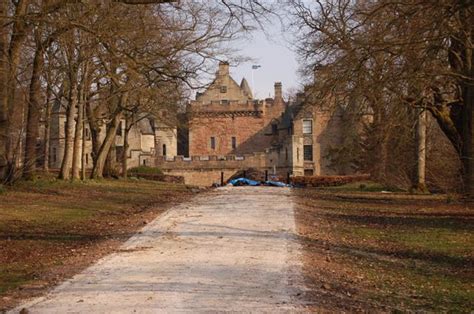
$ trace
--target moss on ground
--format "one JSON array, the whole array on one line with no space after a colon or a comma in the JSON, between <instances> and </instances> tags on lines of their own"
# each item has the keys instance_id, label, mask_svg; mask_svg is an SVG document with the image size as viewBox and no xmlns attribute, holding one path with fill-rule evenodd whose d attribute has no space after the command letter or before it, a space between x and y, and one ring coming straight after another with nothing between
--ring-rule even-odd
<instances>
[{"instance_id":1,"label":"moss on ground","mask_svg":"<svg viewBox=\"0 0 474 314\"><path fill-rule=\"evenodd\" d=\"M334 277L334 285L344 286L348 289L355 289L351 298L352 302L359 301L362 308L380 306L385 310L400 311L470 312L474 307L474 236L474 212L465 204L449 204L435 197L430 198L424 197L408 199L386 198L382 200L376 198L376 194L372 195L377 201L365 198L328 199L318 191L300 190L296 192L301 207L297 216L299 227L306 235L303 241L320 242L330 249L324 253L332 256L332 267L337 268L339 273L348 276ZM320 248L315 245L310 247L317 253ZM313 266L313 272L318 272L318 265Z\"/></svg>"}]
</instances>

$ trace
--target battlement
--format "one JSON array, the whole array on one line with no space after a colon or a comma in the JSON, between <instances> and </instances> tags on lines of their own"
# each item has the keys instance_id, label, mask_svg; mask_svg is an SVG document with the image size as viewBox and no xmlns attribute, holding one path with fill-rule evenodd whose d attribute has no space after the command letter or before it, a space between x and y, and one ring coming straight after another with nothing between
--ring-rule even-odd
<instances>
[{"instance_id":1,"label":"battlement","mask_svg":"<svg viewBox=\"0 0 474 314\"><path fill-rule=\"evenodd\" d=\"M263 110L264 105L262 102L254 101L241 102L239 101L225 101L227 102L219 101L212 101L208 103L204 103L197 101L192 101L188 106L188 112L216 112L227 111L225 112L234 111L244 111L242 110L251 111L259 111Z\"/></svg>"},{"instance_id":2,"label":"battlement","mask_svg":"<svg viewBox=\"0 0 474 314\"><path fill-rule=\"evenodd\" d=\"M285 109L281 106L286 104L280 100L275 100L270 98L265 100L241 102L237 101L215 101L204 103L198 101L194 101L188 104L187 112L192 116L218 116L222 115L229 116L262 116L267 114L267 113L273 116L276 109L279 112Z\"/></svg>"},{"instance_id":3,"label":"battlement","mask_svg":"<svg viewBox=\"0 0 474 314\"><path fill-rule=\"evenodd\" d=\"M219 156L215 155L207 156L191 156L193 157L176 156L173 158L161 156L155 157L155 166L163 170L168 170L185 169L189 170L194 169L234 169L257 168L271 168L267 152L257 152L250 154L244 154L239 156L235 155Z\"/></svg>"}]
</instances>

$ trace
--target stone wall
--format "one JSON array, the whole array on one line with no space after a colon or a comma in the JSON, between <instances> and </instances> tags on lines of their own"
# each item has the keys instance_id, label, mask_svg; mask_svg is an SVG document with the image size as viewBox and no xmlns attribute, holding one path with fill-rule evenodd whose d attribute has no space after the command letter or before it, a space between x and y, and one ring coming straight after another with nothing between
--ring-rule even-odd
<instances>
[{"instance_id":1,"label":"stone wall","mask_svg":"<svg viewBox=\"0 0 474 314\"><path fill-rule=\"evenodd\" d=\"M340 147L342 142L341 133L341 128L342 118L341 113L327 110L322 110L316 106L305 106L298 114L294 121L293 151L295 152L294 156L294 165L303 171L311 170L312 175L334 175L339 173L331 166L331 158L330 154L331 148ZM304 161L304 145L312 145L313 151L313 161ZM303 134L303 120L312 120L312 134ZM304 175L299 170L295 175Z\"/></svg>"},{"instance_id":2,"label":"stone wall","mask_svg":"<svg viewBox=\"0 0 474 314\"><path fill-rule=\"evenodd\" d=\"M191 158L185 158L181 156L177 156L174 158L167 158L159 157L155 158L155 166L159 168L166 174L178 176L184 176L186 184L201 186L210 186L214 183L221 183L221 173L224 173L224 180L227 180L238 171L253 168L262 171L267 171L271 174L275 174L285 176L292 169L283 164L278 164L277 154L274 150L262 153L246 154L242 156L229 155L224 157L212 156L195 156Z\"/></svg>"},{"instance_id":3,"label":"stone wall","mask_svg":"<svg viewBox=\"0 0 474 314\"><path fill-rule=\"evenodd\" d=\"M233 169L225 170L218 170L202 169L200 170L172 170L164 171L164 173L170 175L183 177L185 184L190 185L202 187L209 187L215 184L220 184L221 180L221 173L224 173L224 183L239 170Z\"/></svg>"}]
</instances>

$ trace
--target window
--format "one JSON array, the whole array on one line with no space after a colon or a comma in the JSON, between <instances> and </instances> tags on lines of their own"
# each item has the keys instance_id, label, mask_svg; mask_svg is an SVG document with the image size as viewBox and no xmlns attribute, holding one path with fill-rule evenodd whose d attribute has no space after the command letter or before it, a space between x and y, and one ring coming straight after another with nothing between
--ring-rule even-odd
<instances>
[{"instance_id":1,"label":"window","mask_svg":"<svg viewBox=\"0 0 474 314\"><path fill-rule=\"evenodd\" d=\"M299 160L299 148L297 148L297 152L296 150L297 156L296 155L297 158L296 157L297 160L298 162Z\"/></svg>"},{"instance_id":2,"label":"window","mask_svg":"<svg viewBox=\"0 0 474 314\"><path fill-rule=\"evenodd\" d=\"M313 161L313 146L311 145L304 145L304 160L307 161Z\"/></svg>"},{"instance_id":3,"label":"window","mask_svg":"<svg viewBox=\"0 0 474 314\"><path fill-rule=\"evenodd\" d=\"M220 92L223 93L227 93L227 86L220 86Z\"/></svg>"},{"instance_id":4,"label":"window","mask_svg":"<svg viewBox=\"0 0 474 314\"><path fill-rule=\"evenodd\" d=\"M276 124L272 124L272 133L273 135L277 135L278 133L278 125Z\"/></svg>"},{"instance_id":5,"label":"window","mask_svg":"<svg viewBox=\"0 0 474 314\"><path fill-rule=\"evenodd\" d=\"M303 120L303 134L311 134L313 133L312 126L312 120Z\"/></svg>"},{"instance_id":6,"label":"window","mask_svg":"<svg viewBox=\"0 0 474 314\"><path fill-rule=\"evenodd\" d=\"M146 160L144 158L143 162L143 166L146 166Z\"/></svg>"},{"instance_id":7,"label":"window","mask_svg":"<svg viewBox=\"0 0 474 314\"><path fill-rule=\"evenodd\" d=\"M162 147L162 155L165 156L167 155L167 149L166 144L163 144Z\"/></svg>"},{"instance_id":8,"label":"window","mask_svg":"<svg viewBox=\"0 0 474 314\"><path fill-rule=\"evenodd\" d=\"M123 154L123 146L117 146L115 149L115 156L116 162L120 162Z\"/></svg>"},{"instance_id":9,"label":"window","mask_svg":"<svg viewBox=\"0 0 474 314\"><path fill-rule=\"evenodd\" d=\"M288 148L285 148L285 159L288 160Z\"/></svg>"},{"instance_id":10,"label":"window","mask_svg":"<svg viewBox=\"0 0 474 314\"><path fill-rule=\"evenodd\" d=\"M215 137L211 137L210 139L210 143L211 149L215 150L216 148L216 142Z\"/></svg>"},{"instance_id":11,"label":"window","mask_svg":"<svg viewBox=\"0 0 474 314\"><path fill-rule=\"evenodd\" d=\"M236 137L232 137L232 142L231 140L232 145L232 149L236 149L237 145Z\"/></svg>"},{"instance_id":12,"label":"window","mask_svg":"<svg viewBox=\"0 0 474 314\"><path fill-rule=\"evenodd\" d=\"M121 136L122 136L122 121L120 121L117 128L116 133L116 135Z\"/></svg>"},{"instance_id":13,"label":"window","mask_svg":"<svg viewBox=\"0 0 474 314\"><path fill-rule=\"evenodd\" d=\"M228 105L229 103L230 102L226 99L222 100L221 99L221 104L224 105Z\"/></svg>"}]
</instances>

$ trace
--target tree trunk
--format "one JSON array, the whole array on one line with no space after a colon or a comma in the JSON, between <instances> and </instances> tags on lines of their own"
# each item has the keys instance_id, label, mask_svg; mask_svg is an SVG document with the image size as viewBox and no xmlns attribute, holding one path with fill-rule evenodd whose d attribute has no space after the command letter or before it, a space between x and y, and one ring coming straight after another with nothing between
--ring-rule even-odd
<instances>
[{"instance_id":1,"label":"tree trunk","mask_svg":"<svg viewBox=\"0 0 474 314\"><path fill-rule=\"evenodd\" d=\"M5 156L6 162L5 171L5 182L11 182L15 179L16 167L16 162L19 146L18 144L20 140L17 135L18 127L13 121L14 117L20 116L20 111L23 107L15 105L16 86L17 71L20 58L21 47L26 36L26 24L24 20L24 16L27 10L27 1L23 0L19 0L16 5L15 14L15 21L12 28L12 36L11 36L7 54L8 58L8 64L5 76L5 87L3 103L5 104L7 112L7 118L4 126L0 126L0 129L6 128L5 149Z\"/></svg>"},{"instance_id":2,"label":"tree trunk","mask_svg":"<svg viewBox=\"0 0 474 314\"><path fill-rule=\"evenodd\" d=\"M127 165L128 160L127 158L128 154L127 153L129 145L128 142L128 137L130 129L130 119L128 116L125 120L125 121L124 142L122 154L122 176L123 178L127 178L128 174L128 163Z\"/></svg>"},{"instance_id":3,"label":"tree trunk","mask_svg":"<svg viewBox=\"0 0 474 314\"><path fill-rule=\"evenodd\" d=\"M94 114L93 109L90 102L88 100L86 103L86 111L87 119L88 121L91 134L92 146L92 156L93 166L95 166L97 162L97 158L99 154L100 148L102 144L100 140L100 127L96 118Z\"/></svg>"},{"instance_id":4,"label":"tree trunk","mask_svg":"<svg viewBox=\"0 0 474 314\"><path fill-rule=\"evenodd\" d=\"M36 169L37 155L36 149L38 136L39 136L39 126L41 111L40 113L41 82L40 78L44 67L44 58L43 54L44 50L41 44L40 39L36 33L36 39L37 45L34 57L31 81L30 80L29 94L28 111L26 127L26 138L25 153L23 173L23 177L26 179L31 179L34 177Z\"/></svg>"},{"instance_id":5,"label":"tree trunk","mask_svg":"<svg viewBox=\"0 0 474 314\"><path fill-rule=\"evenodd\" d=\"M83 109L84 105L83 98L84 91L81 86L80 93L78 102L77 113L77 118L75 130L74 141L74 145L72 163L72 180L80 180L80 172L82 156L83 152L82 151L83 120L84 120L83 114L84 110Z\"/></svg>"},{"instance_id":6,"label":"tree trunk","mask_svg":"<svg viewBox=\"0 0 474 314\"><path fill-rule=\"evenodd\" d=\"M45 105L46 109L45 116L45 122L44 139L43 154L44 158L43 169L47 174L49 171L49 160L50 138L51 128L50 130L51 108L51 88L48 82L46 101Z\"/></svg>"},{"instance_id":7,"label":"tree trunk","mask_svg":"<svg viewBox=\"0 0 474 314\"><path fill-rule=\"evenodd\" d=\"M104 167L111 147L115 138L116 133L120 120L120 116L121 116L120 112L116 112L113 117L111 121L107 130L106 136L100 148L97 158L97 160L94 166L91 176L92 179L98 179L103 178Z\"/></svg>"},{"instance_id":8,"label":"tree trunk","mask_svg":"<svg viewBox=\"0 0 474 314\"><path fill-rule=\"evenodd\" d=\"M0 27L0 178L3 178L5 176L6 158L6 150L7 128L7 123L8 111L6 101L6 86L7 82L6 78L6 74L8 67L8 59L7 52L8 40L7 27ZM6 25L6 19L4 18L7 14L7 1L0 1L0 25Z\"/></svg>"},{"instance_id":9,"label":"tree trunk","mask_svg":"<svg viewBox=\"0 0 474 314\"><path fill-rule=\"evenodd\" d=\"M417 159L416 176L415 184L413 188L415 193L428 193L428 190L426 186L426 137L427 117L425 108L417 109L416 138L416 161Z\"/></svg>"},{"instance_id":10,"label":"tree trunk","mask_svg":"<svg viewBox=\"0 0 474 314\"><path fill-rule=\"evenodd\" d=\"M82 150L81 163L81 167L82 171L81 172L81 176L82 180L86 180L86 169L87 165L86 160L86 139L87 141L86 134L86 118L85 109L86 103L85 101L82 110L83 108L83 118L84 116L82 128L83 129L82 140Z\"/></svg>"},{"instance_id":11,"label":"tree trunk","mask_svg":"<svg viewBox=\"0 0 474 314\"><path fill-rule=\"evenodd\" d=\"M379 108L377 102L373 101L375 105L371 107L374 108L374 118L371 131L372 133L369 138L370 144L370 155L373 157L370 161L370 172L373 177L377 179L381 182L385 182L387 179L386 175L387 173L388 153L387 132L385 125L384 117L383 108Z\"/></svg>"},{"instance_id":12,"label":"tree trunk","mask_svg":"<svg viewBox=\"0 0 474 314\"><path fill-rule=\"evenodd\" d=\"M77 101L77 73L73 72L75 73L70 73L69 86L69 95L68 99L69 105L67 111L66 121L65 136L64 154L61 166L59 177L61 179L68 180L71 176L71 171L74 140L74 119L76 111Z\"/></svg>"},{"instance_id":13,"label":"tree trunk","mask_svg":"<svg viewBox=\"0 0 474 314\"><path fill-rule=\"evenodd\" d=\"M106 159L103 174L106 177L115 177L116 175L116 170L115 172L117 156L116 158L116 145L115 140L113 140Z\"/></svg>"},{"instance_id":14,"label":"tree trunk","mask_svg":"<svg viewBox=\"0 0 474 314\"><path fill-rule=\"evenodd\" d=\"M466 196L470 201L474 201L474 129L473 125L474 119L473 107L474 97L474 85L467 83L463 88L463 144L463 151L462 158L464 174L464 188Z\"/></svg>"}]
</instances>

